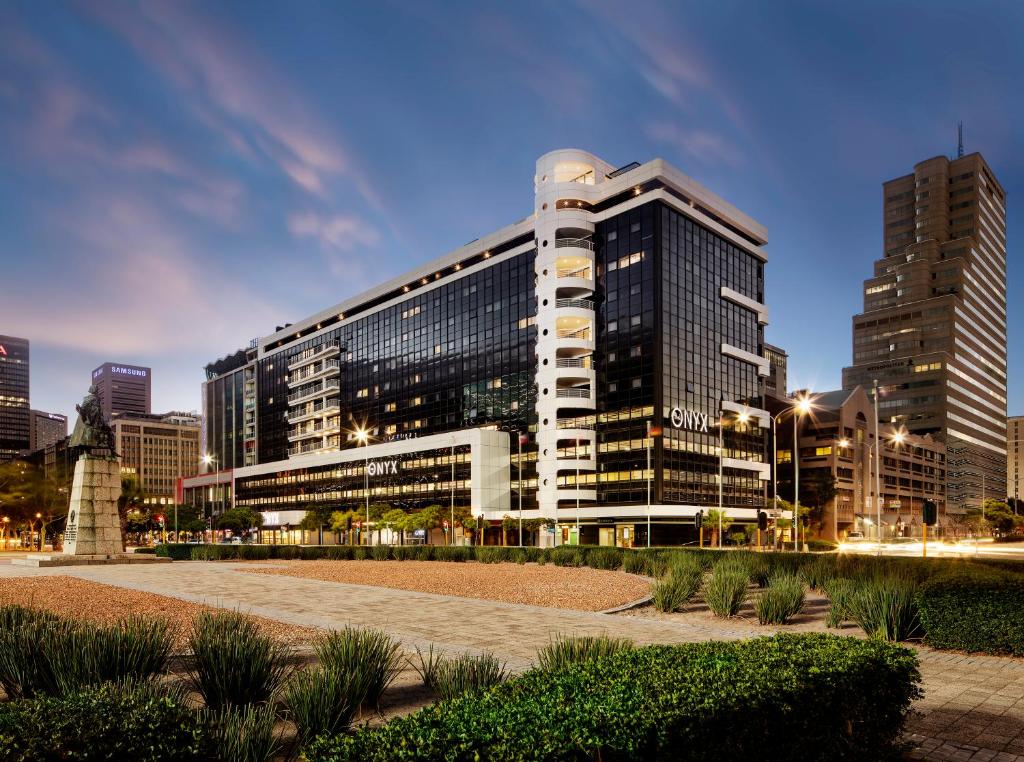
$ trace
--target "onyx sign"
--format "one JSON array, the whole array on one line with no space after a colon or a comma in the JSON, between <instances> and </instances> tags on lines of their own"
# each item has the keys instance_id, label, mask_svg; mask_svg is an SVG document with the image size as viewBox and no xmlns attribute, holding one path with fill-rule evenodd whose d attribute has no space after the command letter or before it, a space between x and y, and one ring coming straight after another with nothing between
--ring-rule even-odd
<instances>
[{"instance_id":1,"label":"onyx sign","mask_svg":"<svg viewBox=\"0 0 1024 762\"><path fill-rule=\"evenodd\" d=\"M708 433L708 414L678 407L674 407L671 412L670 417L671 423L674 428L691 430L701 433Z\"/></svg>"},{"instance_id":2,"label":"onyx sign","mask_svg":"<svg viewBox=\"0 0 1024 762\"><path fill-rule=\"evenodd\" d=\"M379 461L370 461L366 466L366 471L369 476L374 476L397 475L398 471L398 461L394 460L383 460Z\"/></svg>"}]
</instances>

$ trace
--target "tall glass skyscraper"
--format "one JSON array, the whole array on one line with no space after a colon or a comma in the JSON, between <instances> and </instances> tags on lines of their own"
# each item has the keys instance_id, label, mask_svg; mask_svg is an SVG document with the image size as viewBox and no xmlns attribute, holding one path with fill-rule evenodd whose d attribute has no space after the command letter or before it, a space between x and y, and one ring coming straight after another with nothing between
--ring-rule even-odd
<instances>
[{"instance_id":1,"label":"tall glass skyscraper","mask_svg":"<svg viewBox=\"0 0 1024 762\"><path fill-rule=\"evenodd\" d=\"M0 461L12 459L30 446L30 371L29 340L12 336L0 335Z\"/></svg>"}]
</instances>

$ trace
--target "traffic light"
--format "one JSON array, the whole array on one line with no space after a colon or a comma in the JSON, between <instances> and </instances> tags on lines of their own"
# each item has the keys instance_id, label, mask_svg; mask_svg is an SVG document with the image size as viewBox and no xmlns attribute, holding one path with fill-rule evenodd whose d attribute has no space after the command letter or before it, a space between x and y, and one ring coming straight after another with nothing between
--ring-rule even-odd
<instances>
[{"instance_id":1,"label":"traffic light","mask_svg":"<svg viewBox=\"0 0 1024 762\"><path fill-rule=\"evenodd\" d=\"M935 502L931 500L924 500L922 511L923 515L923 523L928 526L935 526L937 522L937 506Z\"/></svg>"},{"instance_id":2,"label":"traffic light","mask_svg":"<svg viewBox=\"0 0 1024 762\"><path fill-rule=\"evenodd\" d=\"M768 529L768 518L767 513L763 511L759 511L757 515L757 525L758 529L763 531Z\"/></svg>"},{"instance_id":3,"label":"traffic light","mask_svg":"<svg viewBox=\"0 0 1024 762\"><path fill-rule=\"evenodd\" d=\"M351 531L352 529L353 520L351 515L350 515L346 517L346 531Z\"/></svg>"},{"instance_id":4,"label":"traffic light","mask_svg":"<svg viewBox=\"0 0 1024 762\"><path fill-rule=\"evenodd\" d=\"M699 529L702 527L704 514L703 510L699 510L695 515L694 520L694 524L697 529Z\"/></svg>"}]
</instances>

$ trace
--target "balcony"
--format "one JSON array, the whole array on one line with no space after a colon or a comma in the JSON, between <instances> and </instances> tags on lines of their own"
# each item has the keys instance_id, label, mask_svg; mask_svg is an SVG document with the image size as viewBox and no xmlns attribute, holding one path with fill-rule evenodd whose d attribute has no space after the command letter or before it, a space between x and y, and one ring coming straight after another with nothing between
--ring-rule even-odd
<instances>
[{"instance_id":1,"label":"balcony","mask_svg":"<svg viewBox=\"0 0 1024 762\"><path fill-rule=\"evenodd\" d=\"M575 253L571 250L594 252L594 244L592 240L588 238L559 238L555 240L555 249L565 249L570 250L565 253Z\"/></svg>"},{"instance_id":2,"label":"balcony","mask_svg":"<svg viewBox=\"0 0 1024 762\"><path fill-rule=\"evenodd\" d=\"M292 388L303 383L319 378L337 375L340 373L340 358L325 359L320 366L316 367L312 365L306 367L290 376L288 383L289 388Z\"/></svg>"},{"instance_id":3,"label":"balcony","mask_svg":"<svg viewBox=\"0 0 1024 762\"><path fill-rule=\"evenodd\" d=\"M297 429L290 430L288 434L288 439L290 442L315 436L319 437L322 436L325 427L322 422L317 422L311 426L301 427Z\"/></svg>"},{"instance_id":4,"label":"balcony","mask_svg":"<svg viewBox=\"0 0 1024 762\"><path fill-rule=\"evenodd\" d=\"M340 409L340 401L335 398L311 405L307 405L296 410L288 411L287 415L287 419L290 423L294 423L316 417L321 417L332 412Z\"/></svg>"},{"instance_id":5,"label":"balcony","mask_svg":"<svg viewBox=\"0 0 1024 762\"><path fill-rule=\"evenodd\" d=\"M327 343L314 347L308 349L291 359L287 367L290 372L297 368L310 364L319 359L333 356L340 353L341 349L341 341L332 341Z\"/></svg>"},{"instance_id":6,"label":"balcony","mask_svg":"<svg viewBox=\"0 0 1024 762\"><path fill-rule=\"evenodd\" d=\"M577 327L556 327L556 350L559 354L580 356L592 354L595 347L594 334L588 321ZM577 359L568 356L560 359Z\"/></svg>"},{"instance_id":7,"label":"balcony","mask_svg":"<svg viewBox=\"0 0 1024 762\"><path fill-rule=\"evenodd\" d=\"M575 388L569 387L556 389L556 398L562 401L561 407L575 407L587 409L596 409L596 400L593 390L589 388Z\"/></svg>"},{"instance_id":8,"label":"balcony","mask_svg":"<svg viewBox=\"0 0 1024 762\"><path fill-rule=\"evenodd\" d=\"M595 309L595 304L593 300L585 299L563 298L556 299L556 308L576 308L591 311Z\"/></svg>"},{"instance_id":9,"label":"balcony","mask_svg":"<svg viewBox=\"0 0 1024 762\"><path fill-rule=\"evenodd\" d=\"M560 502L576 502L578 500L582 502L595 502L597 498L597 493L596 489L587 489L583 488L579 489L572 487L559 487L556 491L556 499Z\"/></svg>"},{"instance_id":10,"label":"balcony","mask_svg":"<svg viewBox=\"0 0 1024 762\"><path fill-rule=\"evenodd\" d=\"M339 388L340 384L340 379L325 379L322 383L318 384L311 388L307 389L301 389L288 395L288 401L289 405L293 405L298 404L302 401L316 398L327 394Z\"/></svg>"},{"instance_id":11,"label":"balcony","mask_svg":"<svg viewBox=\"0 0 1024 762\"><path fill-rule=\"evenodd\" d=\"M321 441L317 440L317 441L299 444L288 448L288 456L295 456L323 450L325 449Z\"/></svg>"},{"instance_id":12,"label":"balcony","mask_svg":"<svg viewBox=\"0 0 1024 762\"><path fill-rule=\"evenodd\" d=\"M579 267L561 267L556 270L557 279L556 286L558 292L564 296L571 297L583 296L592 293L595 289L595 284L593 276L593 268L590 264Z\"/></svg>"}]
</instances>

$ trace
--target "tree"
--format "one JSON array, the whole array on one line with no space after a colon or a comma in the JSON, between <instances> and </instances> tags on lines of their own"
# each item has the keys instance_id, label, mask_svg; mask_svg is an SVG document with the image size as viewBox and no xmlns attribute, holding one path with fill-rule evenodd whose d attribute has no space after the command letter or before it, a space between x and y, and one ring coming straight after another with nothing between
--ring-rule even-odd
<instances>
[{"instance_id":1,"label":"tree","mask_svg":"<svg viewBox=\"0 0 1024 762\"><path fill-rule=\"evenodd\" d=\"M1012 508L1008 503L990 499L985 501L985 520L990 528L1001 536L1011 535L1024 526L1024 517L1014 514Z\"/></svg>"},{"instance_id":2,"label":"tree","mask_svg":"<svg viewBox=\"0 0 1024 762\"><path fill-rule=\"evenodd\" d=\"M422 529L426 531L428 543L432 536L432 530L441 527L445 517L445 510L443 506L437 504L436 503L411 514L408 520L410 529Z\"/></svg>"},{"instance_id":3,"label":"tree","mask_svg":"<svg viewBox=\"0 0 1024 762\"><path fill-rule=\"evenodd\" d=\"M241 533L250 529L262 527L263 523L263 518L262 514L245 507L235 507L227 510L221 514L217 521L217 528L231 531L234 533Z\"/></svg>"},{"instance_id":4,"label":"tree","mask_svg":"<svg viewBox=\"0 0 1024 762\"><path fill-rule=\"evenodd\" d=\"M145 494L136 478L131 476L121 476L121 493L117 502L120 523L122 548L126 543L128 515L133 512L147 515L145 508Z\"/></svg>"},{"instance_id":5,"label":"tree","mask_svg":"<svg viewBox=\"0 0 1024 762\"><path fill-rule=\"evenodd\" d=\"M381 529L386 529L392 532L400 532L400 544L404 544L405 536L405 531L409 522L409 515L402 509L395 508L390 510L385 513L378 519L378 523Z\"/></svg>"},{"instance_id":6,"label":"tree","mask_svg":"<svg viewBox=\"0 0 1024 762\"><path fill-rule=\"evenodd\" d=\"M312 532L318 532L318 543L323 544L322 529L326 526L330 526L332 522L332 508L328 506L311 503L305 506L306 512L299 524L299 528L305 531Z\"/></svg>"},{"instance_id":7,"label":"tree","mask_svg":"<svg viewBox=\"0 0 1024 762\"><path fill-rule=\"evenodd\" d=\"M812 469L800 480L801 507L809 506L809 518L815 522L819 529L822 523L824 507L837 496L836 477L829 469ZM801 516L805 514L802 510Z\"/></svg>"},{"instance_id":8,"label":"tree","mask_svg":"<svg viewBox=\"0 0 1024 762\"><path fill-rule=\"evenodd\" d=\"M206 522L199 507L185 504L170 508L170 515L173 516L176 508L177 516L178 531L191 534L201 532L206 529Z\"/></svg>"},{"instance_id":9,"label":"tree","mask_svg":"<svg viewBox=\"0 0 1024 762\"><path fill-rule=\"evenodd\" d=\"M380 519L391 510L391 506L386 503L372 503L368 509L369 519L374 525L378 533L378 544L381 544L382 534L382 528L379 523Z\"/></svg>"},{"instance_id":10,"label":"tree","mask_svg":"<svg viewBox=\"0 0 1024 762\"><path fill-rule=\"evenodd\" d=\"M721 529L723 533L727 533L730 527L734 522L733 518L728 516L727 512L724 509L720 511L716 507L708 510L703 523L711 529L711 545L717 545L719 526L719 520L721 517Z\"/></svg>"}]
</instances>

